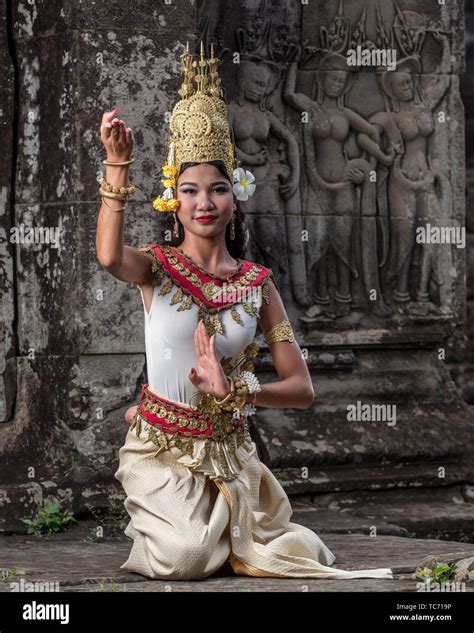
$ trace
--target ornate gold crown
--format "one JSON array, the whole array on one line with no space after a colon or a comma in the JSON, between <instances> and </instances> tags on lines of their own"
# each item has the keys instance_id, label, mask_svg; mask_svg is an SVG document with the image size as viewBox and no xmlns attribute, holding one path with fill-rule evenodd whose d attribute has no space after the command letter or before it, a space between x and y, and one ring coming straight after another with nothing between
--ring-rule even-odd
<instances>
[{"instance_id":1,"label":"ornate gold crown","mask_svg":"<svg viewBox=\"0 0 474 633\"><path fill-rule=\"evenodd\" d=\"M181 98L174 106L170 120L170 130L166 162L162 170L164 178L162 182L166 189L163 194L154 200L153 207L158 211L173 211L180 206L175 194L178 176L181 164L187 162L207 162L215 160L221 160L232 184L234 180L234 171L237 167L234 145L227 117L227 106L220 86L221 80L218 75L217 66L219 60L214 55L214 49L211 43L211 57L206 59L204 53L204 44L201 40L200 51L200 61L195 61L189 50L189 43L187 43L185 54L181 55L184 78L181 88L178 92Z\"/></svg>"}]
</instances>

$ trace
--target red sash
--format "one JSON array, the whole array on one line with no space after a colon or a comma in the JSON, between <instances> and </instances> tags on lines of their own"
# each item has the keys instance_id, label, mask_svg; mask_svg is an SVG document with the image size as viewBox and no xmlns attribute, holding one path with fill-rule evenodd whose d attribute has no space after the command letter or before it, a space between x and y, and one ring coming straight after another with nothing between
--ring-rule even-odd
<instances>
[{"instance_id":1,"label":"red sash","mask_svg":"<svg viewBox=\"0 0 474 633\"><path fill-rule=\"evenodd\" d=\"M222 437L236 430L246 422L244 417L232 420L232 424L227 423L223 426L222 421L213 420L199 411L176 403L154 393L149 387L147 382L142 387L139 405L137 411L150 425L159 425L165 433L182 435L190 437L222 439Z\"/></svg>"}]
</instances>

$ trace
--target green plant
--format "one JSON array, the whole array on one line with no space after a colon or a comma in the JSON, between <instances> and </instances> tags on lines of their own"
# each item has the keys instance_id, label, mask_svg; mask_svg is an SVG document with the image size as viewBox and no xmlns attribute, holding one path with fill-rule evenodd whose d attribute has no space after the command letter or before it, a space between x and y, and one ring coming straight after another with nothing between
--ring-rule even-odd
<instances>
[{"instance_id":1,"label":"green plant","mask_svg":"<svg viewBox=\"0 0 474 633\"><path fill-rule=\"evenodd\" d=\"M66 527L70 522L75 521L74 517L67 512L61 511L59 502L54 501L45 504L43 508L39 508L36 516L32 519L21 519L27 526L27 534L32 534L39 537L43 534L48 534L65 531Z\"/></svg>"},{"instance_id":2,"label":"green plant","mask_svg":"<svg viewBox=\"0 0 474 633\"><path fill-rule=\"evenodd\" d=\"M15 569L1 569L0 572L0 580L5 581L9 578L18 575L18 571Z\"/></svg>"},{"instance_id":3,"label":"green plant","mask_svg":"<svg viewBox=\"0 0 474 633\"><path fill-rule=\"evenodd\" d=\"M91 543L96 543L100 540L97 534L97 528L93 527L88 529L90 530L89 531L90 535L84 538L80 539L82 542Z\"/></svg>"},{"instance_id":4,"label":"green plant","mask_svg":"<svg viewBox=\"0 0 474 633\"><path fill-rule=\"evenodd\" d=\"M454 577L456 564L454 562L450 564L436 561L436 566L432 568L425 567L425 568L416 570L416 576L427 582L435 582L443 585L452 581Z\"/></svg>"},{"instance_id":5,"label":"green plant","mask_svg":"<svg viewBox=\"0 0 474 633\"><path fill-rule=\"evenodd\" d=\"M99 581L100 591L104 591L119 592L120 590L116 582L112 577L111 580L111 588L109 589L106 588L103 582ZM127 592L125 584L124 587L123 592Z\"/></svg>"}]
</instances>

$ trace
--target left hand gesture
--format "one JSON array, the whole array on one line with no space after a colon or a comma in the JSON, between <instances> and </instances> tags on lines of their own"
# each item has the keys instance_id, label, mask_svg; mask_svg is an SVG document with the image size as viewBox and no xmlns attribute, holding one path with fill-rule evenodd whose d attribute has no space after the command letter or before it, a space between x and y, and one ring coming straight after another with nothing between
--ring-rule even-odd
<instances>
[{"instance_id":1,"label":"left hand gesture","mask_svg":"<svg viewBox=\"0 0 474 633\"><path fill-rule=\"evenodd\" d=\"M230 384L217 357L215 349L215 333L209 338L206 328L202 319L201 319L195 331L194 340L196 353L198 364L198 373L193 367L188 374L188 378L196 388L203 392L212 394L218 399L222 399L230 392Z\"/></svg>"}]
</instances>

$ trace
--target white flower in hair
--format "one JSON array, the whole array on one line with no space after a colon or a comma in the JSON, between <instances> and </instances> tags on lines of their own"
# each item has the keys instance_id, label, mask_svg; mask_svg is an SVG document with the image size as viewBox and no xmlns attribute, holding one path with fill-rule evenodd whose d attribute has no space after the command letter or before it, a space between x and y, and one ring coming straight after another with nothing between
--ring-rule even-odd
<instances>
[{"instance_id":1,"label":"white flower in hair","mask_svg":"<svg viewBox=\"0 0 474 633\"><path fill-rule=\"evenodd\" d=\"M172 188L166 188L162 196L163 200L165 200L166 201L171 199L174 198L174 193Z\"/></svg>"},{"instance_id":2,"label":"white flower in hair","mask_svg":"<svg viewBox=\"0 0 474 633\"><path fill-rule=\"evenodd\" d=\"M254 175L249 171L239 167L234 170L233 175L234 180L233 191L238 200L246 201L250 197L252 196L255 190L256 186L253 182L255 181Z\"/></svg>"}]
</instances>

